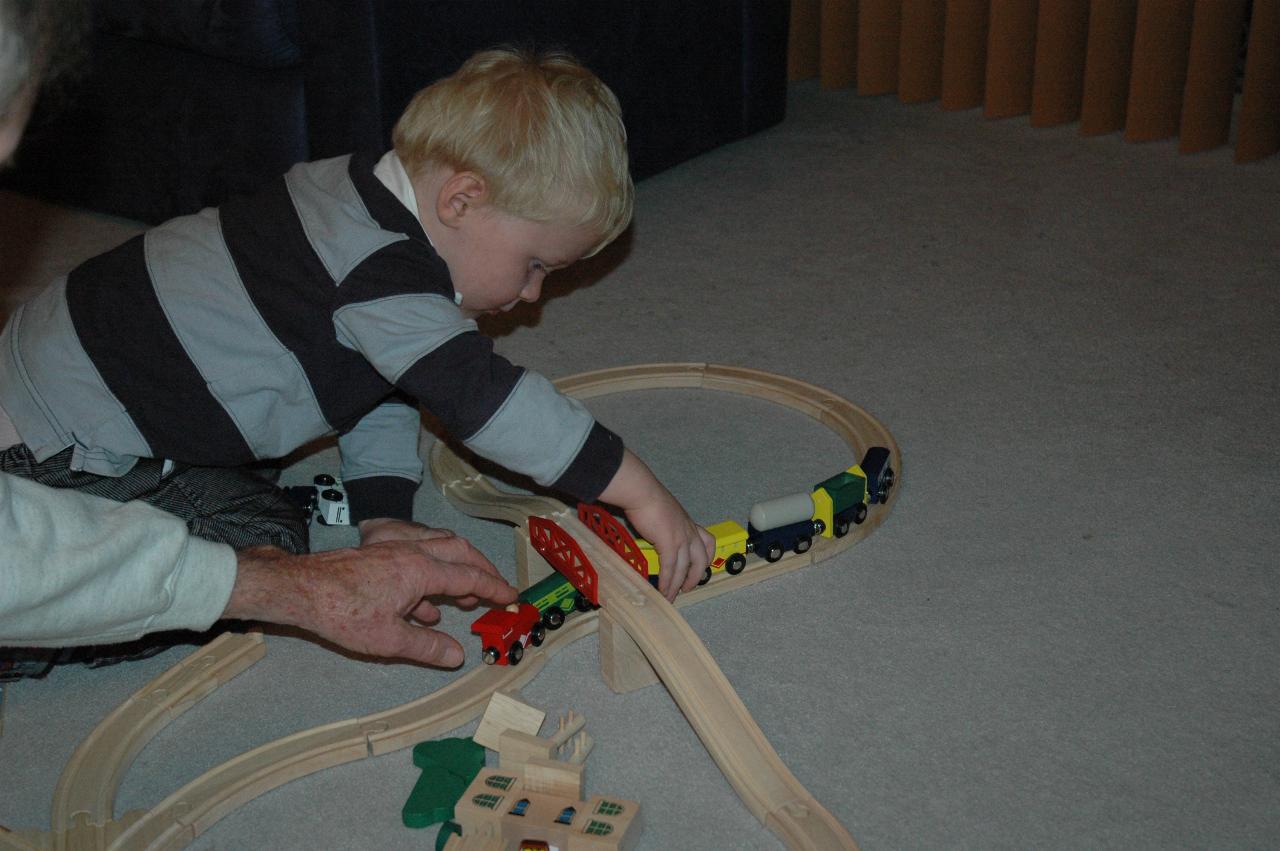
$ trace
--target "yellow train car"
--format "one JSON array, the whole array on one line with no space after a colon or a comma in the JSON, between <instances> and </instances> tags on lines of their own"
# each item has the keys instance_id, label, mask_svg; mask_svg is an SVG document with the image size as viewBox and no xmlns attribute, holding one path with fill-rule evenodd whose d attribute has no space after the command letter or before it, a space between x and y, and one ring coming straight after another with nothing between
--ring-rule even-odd
<instances>
[{"instance_id":1,"label":"yellow train car","mask_svg":"<svg viewBox=\"0 0 1280 851\"><path fill-rule=\"evenodd\" d=\"M706 584L714 573L727 572L734 576L742 572L746 565L746 543L748 535L747 530L735 521L728 520L705 527L715 540L716 547L712 560L699 584ZM637 544L647 563L649 580L656 586L659 573L659 561L656 551L651 543L643 539L636 539Z\"/></svg>"}]
</instances>

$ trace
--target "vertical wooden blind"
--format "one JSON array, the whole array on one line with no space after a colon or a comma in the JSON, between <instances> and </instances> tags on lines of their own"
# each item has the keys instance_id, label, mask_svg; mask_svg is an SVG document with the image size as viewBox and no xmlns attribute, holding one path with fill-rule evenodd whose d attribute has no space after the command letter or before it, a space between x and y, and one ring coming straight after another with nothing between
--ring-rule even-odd
<instances>
[{"instance_id":1,"label":"vertical wooden blind","mask_svg":"<svg viewBox=\"0 0 1280 851\"><path fill-rule=\"evenodd\" d=\"M1248 163L1280 152L1280 0L793 0L789 66L792 80L818 77L825 88L855 87L860 95L895 94L904 104L937 101L948 111L982 107L985 117L1000 118L1027 115L1033 128L1078 122L1084 136L1121 131L1130 142L1177 138L1184 154L1226 146L1235 114L1235 161Z\"/></svg>"}]
</instances>

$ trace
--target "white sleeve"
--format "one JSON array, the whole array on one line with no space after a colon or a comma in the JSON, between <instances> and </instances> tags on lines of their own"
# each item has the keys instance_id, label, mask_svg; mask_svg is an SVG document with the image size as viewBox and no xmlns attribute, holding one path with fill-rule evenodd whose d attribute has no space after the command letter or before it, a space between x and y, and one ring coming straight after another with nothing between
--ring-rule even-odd
<instances>
[{"instance_id":1,"label":"white sleeve","mask_svg":"<svg viewBox=\"0 0 1280 851\"><path fill-rule=\"evenodd\" d=\"M206 630L224 611L236 577L236 556L230 547L191 536L182 520L141 502L119 503L70 491L52 489L21 478L0 473L0 646L66 646L130 641L148 632L176 629Z\"/></svg>"}]
</instances>

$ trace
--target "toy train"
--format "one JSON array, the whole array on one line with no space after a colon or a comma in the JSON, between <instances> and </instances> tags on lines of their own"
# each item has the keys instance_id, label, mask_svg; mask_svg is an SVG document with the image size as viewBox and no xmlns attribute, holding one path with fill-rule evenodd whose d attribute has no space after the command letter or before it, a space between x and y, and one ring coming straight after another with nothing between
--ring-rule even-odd
<instances>
[{"instance_id":1,"label":"toy train","mask_svg":"<svg viewBox=\"0 0 1280 851\"><path fill-rule=\"evenodd\" d=\"M472 624L471 631L481 637L483 652L482 659L487 664L513 665L519 663L527 646L541 646L547 631L559 629L563 624L567 615L574 611L587 611L595 607L562 574L554 572L520 593L516 603L504 609L494 609L485 613Z\"/></svg>"},{"instance_id":2,"label":"toy train","mask_svg":"<svg viewBox=\"0 0 1280 851\"><path fill-rule=\"evenodd\" d=\"M746 568L746 554L755 554L770 563L780 560L787 550L802 554L811 548L814 536L842 537L865 520L869 506L885 503L896 480L888 448L870 447L860 463L815 485L811 490L757 503L751 508L746 529L732 519L705 527L716 540L716 551L699 584L706 584L717 571L737 575ZM566 577L554 572L520 594L517 602L505 610L489 610L472 624L471 631L481 637L485 664L514 665L522 659L525 646L540 646L549 630L558 629L571 611L588 611L596 606ZM636 538L635 543L647 567L649 581L656 586L659 572L657 553L649 542Z\"/></svg>"},{"instance_id":3,"label":"toy train","mask_svg":"<svg viewBox=\"0 0 1280 851\"><path fill-rule=\"evenodd\" d=\"M814 486L812 490L757 503L751 508L747 529L731 520L705 527L716 540L716 551L699 584L704 584L717 572L740 573L746 566L746 554L755 553L770 563L780 560L788 549L801 554L811 548L813 536L844 537L851 527L865 520L869 506L886 502L896 476L889 462L889 449L872 446L865 454L862 462ZM636 540L649 565L650 582L657 582L658 560L656 552L647 541Z\"/></svg>"}]
</instances>

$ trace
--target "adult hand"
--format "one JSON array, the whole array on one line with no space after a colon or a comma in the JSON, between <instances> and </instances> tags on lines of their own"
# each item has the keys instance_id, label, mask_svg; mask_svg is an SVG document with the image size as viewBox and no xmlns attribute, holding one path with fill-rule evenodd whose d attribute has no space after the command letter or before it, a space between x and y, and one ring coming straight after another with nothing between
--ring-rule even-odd
<instances>
[{"instance_id":1,"label":"adult hand","mask_svg":"<svg viewBox=\"0 0 1280 851\"><path fill-rule=\"evenodd\" d=\"M518 592L499 575L495 567L465 539L452 536L417 540L395 540L346 549L296 556L273 547L256 547L239 552L236 584L223 616L297 626L354 652L388 658L397 658L446 667L457 667L464 659L463 647L452 637L430 627L439 621L440 611L427 597L447 596L463 607L482 599L501 606L514 602Z\"/></svg>"},{"instance_id":2,"label":"adult hand","mask_svg":"<svg viewBox=\"0 0 1280 851\"><path fill-rule=\"evenodd\" d=\"M361 544L365 545L393 540L426 540L454 536L453 531L430 527L418 522L387 518L372 518L363 520L357 524L361 539Z\"/></svg>"}]
</instances>

